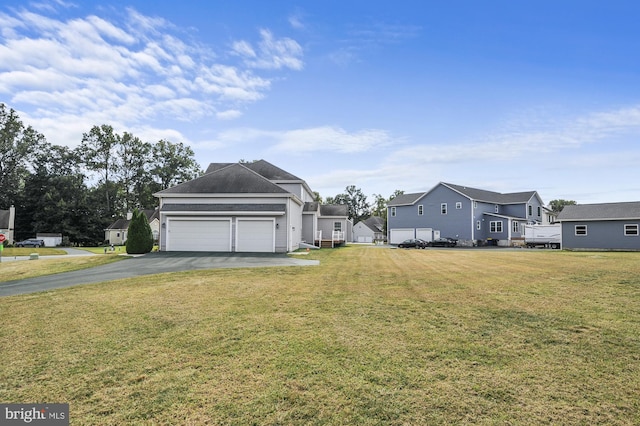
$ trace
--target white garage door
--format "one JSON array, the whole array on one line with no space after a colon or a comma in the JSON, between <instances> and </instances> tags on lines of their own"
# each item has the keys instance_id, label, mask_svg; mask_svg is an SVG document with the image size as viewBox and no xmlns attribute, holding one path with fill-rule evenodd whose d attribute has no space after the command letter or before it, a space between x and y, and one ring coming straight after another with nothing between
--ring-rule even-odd
<instances>
[{"instance_id":1,"label":"white garage door","mask_svg":"<svg viewBox=\"0 0 640 426\"><path fill-rule=\"evenodd\" d=\"M390 244L398 244L407 239L415 238L415 229L411 228L405 229L390 229Z\"/></svg>"},{"instance_id":2,"label":"white garage door","mask_svg":"<svg viewBox=\"0 0 640 426\"><path fill-rule=\"evenodd\" d=\"M213 220L209 219L168 219L168 226L167 251L198 251L227 252L231 251L231 223L230 219L217 219Z\"/></svg>"},{"instance_id":3,"label":"white garage door","mask_svg":"<svg viewBox=\"0 0 640 426\"><path fill-rule=\"evenodd\" d=\"M236 252L275 252L275 227L273 219L238 219L237 224L237 231Z\"/></svg>"}]
</instances>

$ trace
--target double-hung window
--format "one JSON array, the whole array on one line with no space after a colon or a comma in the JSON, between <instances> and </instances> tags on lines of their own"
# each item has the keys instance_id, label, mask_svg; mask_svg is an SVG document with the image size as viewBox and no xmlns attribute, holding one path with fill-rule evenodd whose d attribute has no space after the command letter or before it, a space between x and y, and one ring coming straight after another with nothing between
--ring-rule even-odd
<instances>
[{"instance_id":1,"label":"double-hung window","mask_svg":"<svg viewBox=\"0 0 640 426\"><path fill-rule=\"evenodd\" d=\"M587 234L587 225L575 225L575 235L578 236L586 236Z\"/></svg>"},{"instance_id":2,"label":"double-hung window","mask_svg":"<svg viewBox=\"0 0 640 426\"><path fill-rule=\"evenodd\" d=\"M423 215L424 210L423 205L418 205L418 215L421 216Z\"/></svg>"},{"instance_id":3,"label":"double-hung window","mask_svg":"<svg viewBox=\"0 0 640 426\"><path fill-rule=\"evenodd\" d=\"M517 221L513 221L512 224L512 230L514 233L518 233L520 232L519 227L519 222Z\"/></svg>"},{"instance_id":4,"label":"double-hung window","mask_svg":"<svg viewBox=\"0 0 640 426\"><path fill-rule=\"evenodd\" d=\"M442 203L441 206L441 213L442 215L446 215L447 213L447 203Z\"/></svg>"},{"instance_id":5,"label":"double-hung window","mask_svg":"<svg viewBox=\"0 0 640 426\"><path fill-rule=\"evenodd\" d=\"M396 215L396 207L391 207L390 209L390 213L391 217L395 217Z\"/></svg>"},{"instance_id":6,"label":"double-hung window","mask_svg":"<svg viewBox=\"0 0 640 426\"><path fill-rule=\"evenodd\" d=\"M501 233L502 231L502 221L490 221L490 232L493 233Z\"/></svg>"}]
</instances>

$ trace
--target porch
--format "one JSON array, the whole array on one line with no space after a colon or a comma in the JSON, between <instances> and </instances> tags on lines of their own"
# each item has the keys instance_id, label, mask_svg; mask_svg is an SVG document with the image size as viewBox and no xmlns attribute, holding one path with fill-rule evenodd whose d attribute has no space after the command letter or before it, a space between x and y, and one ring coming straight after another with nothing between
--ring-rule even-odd
<instances>
[{"instance_id":1,"label":"porch","mask_svg":"<svg viewBox=\"0 0 640 426\"><path fill-rule=\"evenodd\" d=\"M335 231L334 229L330 236L326 235L323 239L323 231L317 231L314 243L315 246L322 248L334 248L345 244L345 233L342 231Z\"/></svg>"}]
</instances>

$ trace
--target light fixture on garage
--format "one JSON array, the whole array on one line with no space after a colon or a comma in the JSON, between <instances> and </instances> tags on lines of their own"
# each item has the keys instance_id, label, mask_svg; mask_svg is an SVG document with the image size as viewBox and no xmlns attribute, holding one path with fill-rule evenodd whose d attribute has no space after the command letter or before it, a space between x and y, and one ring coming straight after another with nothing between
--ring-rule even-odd
<instances>
[{"instance_id":1,"label":"light fixture on garage","mask_svg":"<svg viewBox=\"0 0 640 426\"><path fill-rule=\"evenodd\" d=\"M279 225L280 224L276 223L275 228L278 229L279 229Z\"/></svg>"}]
</instances>

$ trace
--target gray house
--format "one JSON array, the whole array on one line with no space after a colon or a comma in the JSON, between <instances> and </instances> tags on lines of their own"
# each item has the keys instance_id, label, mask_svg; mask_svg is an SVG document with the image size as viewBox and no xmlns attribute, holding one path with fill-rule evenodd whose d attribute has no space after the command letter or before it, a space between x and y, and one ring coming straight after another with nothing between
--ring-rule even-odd
<instances>
[{"instance_id":1,"label":"gray house","mask_svg":"<svg viewBox=\"0 0 640 426\"><path fill-rule=\"evenodd\" d=\"M386 237L384 230L385 220L381 217L373 216L360 221L353 226L353 242L367 243L371 243L379 241L384 241Z\"/></svg>"},{"instance_id":2,"label":"gray house","mask_svg":"<svg viewBox=\"0 0 640 426\"><path fill-rule=\"evenodd\" d=\"M251 163L211 163L204 175L192 180L154 194L160 201L160 222L159 245L161 251L259 252L290 252L302 247L304 242L310 245L331 247L345 243L350 236L352 223L348 218L347 206L334 206L322 205L314 201L314 195L305 181L261 159Z\"/></svg>"},{"instance_id":3,"label":"gray house","mask_svg":"<svg viewBox=\"0 0 640 426\"><path fill-rule=\"evenodd\" d=\"M594 249L617 250L640 250L640 202L621 202L615 203L572 205L565 206L557 219L561 224L562 232L562 248L567 249Z\"/></svg>"},{"instance_id":4,"label":"gray house","mask_svg":"<svg viewBox=\"0 0 640 426\"><path fill-rule=\"evenodd\" d=\"M440 237L458 238L458 245L468 246L487 243L508 246L523 243L523 224L547 223L548 216L544 214L542 201L536 191L531 191L506 194L441 182L427 192L400 195L389 202L387 220L390 244L397 244L407 238L420 238L428 241Z\"/></svg>"}]
</instances>

